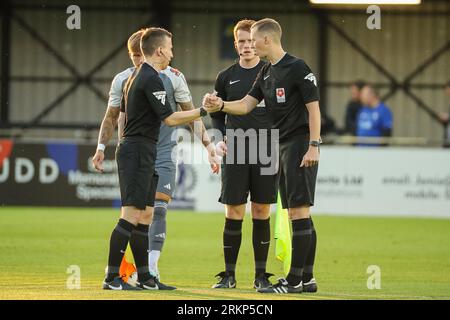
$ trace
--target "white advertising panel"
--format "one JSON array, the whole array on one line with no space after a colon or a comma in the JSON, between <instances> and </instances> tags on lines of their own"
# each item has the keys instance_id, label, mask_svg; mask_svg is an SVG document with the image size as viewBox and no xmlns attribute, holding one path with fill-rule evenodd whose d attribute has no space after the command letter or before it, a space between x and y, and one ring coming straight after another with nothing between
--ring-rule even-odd
<instances>
[{"instance_id":1,"label":"white advertising panel","mask_svg":"<svg viewBox=\"0 0 450 320\"><path fill-rule=\"evenodd\" d=\"M317 180L315 205L312 209L313 213L326 214L416 216L433 217L450 217L450 150L444 149L377 147L353 147L323 146L321 150L318 179ZM220 194L220 176L212 174L206 161L206 151L199 145L180 144L179 148L183 149L184 161L191 163L185 165L191 173L187 177L184 198L190 199L194 209L198 211L223 211L223 206L217 202Z\"/></svg>"}]
</instances>

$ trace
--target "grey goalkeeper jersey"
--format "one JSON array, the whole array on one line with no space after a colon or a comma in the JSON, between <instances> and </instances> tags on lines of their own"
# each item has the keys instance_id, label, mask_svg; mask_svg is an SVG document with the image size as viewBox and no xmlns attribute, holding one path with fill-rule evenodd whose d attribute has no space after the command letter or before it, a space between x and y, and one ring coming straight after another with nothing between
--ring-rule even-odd
<instances>
[{"instance_id":1,"label":"grey goalkeeper jersey","mask_svg":"<svg viewBox=\"0 0 450 320\"><path fill-rule=\"evenodd\" d=\"M185 103L192 100L191 95L184 76L181 72L169 66L160 72L159 75L166 91L166 96L174 113L177 109L177 103ZM127 80L136 68L132 67L125 70L116 75L113 80L110 88L108 106L119 108L123 93L123 89ZM176 140L174 134L176 128L167 126L163 122L161 124L157 147L158 153L158 157L164 154L171 156L172 149L176 144Z\"/></svg>"}]
</instances>

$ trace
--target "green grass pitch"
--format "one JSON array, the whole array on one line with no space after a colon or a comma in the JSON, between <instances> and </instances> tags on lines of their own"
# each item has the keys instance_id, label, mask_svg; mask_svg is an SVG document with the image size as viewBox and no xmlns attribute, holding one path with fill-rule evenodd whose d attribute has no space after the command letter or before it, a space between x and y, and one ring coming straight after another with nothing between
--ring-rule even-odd
<instances>
[{"instance_id":1,"label":"green grass pitch","mask_svg":"<svg viewBox=\"0 0 450 320\"><path fill-rule=\"evenodd\" d=\"M223 270L222 233L224 219L223 214L208 214L185 211L168 211L168 236L160 263L162 281L178 286L178 290L171 292L114 292L100 290L107 259L109 236L117 220L119 211L110 209L28 208L9 208L1 207L0 212L0 299L450 299L450 220L413 218L347 217L321 215L313 218L318 234L318 245L315 274L319 287L318 294L286 295L261 295L252 290L253 256L251 241L251 218L247 215L243 225L243 239L237 267L237 289L229 290L210 289L215 280L214 275ZM81 270L81 290L67 290L67 268L71 265L78 265ZM381 268L381 289L368 290L367 285L367 268L372 264ZM282 264L274 259L274 242L272 241L269 254L268 271L282 277Z\"/></svg>"}]
</instances>

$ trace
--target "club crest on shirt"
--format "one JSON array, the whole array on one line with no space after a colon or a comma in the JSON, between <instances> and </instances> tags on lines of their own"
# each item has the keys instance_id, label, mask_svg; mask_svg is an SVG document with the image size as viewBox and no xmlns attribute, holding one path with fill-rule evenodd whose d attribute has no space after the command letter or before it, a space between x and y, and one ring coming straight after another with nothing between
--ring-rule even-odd
<instances>
[{"instance_id":1,"label":"club crest on shirt","mask_svg":"<svg viewBox=\"0 0 450 320\"><path fill-rule=\"evenodd\" d=\"M286 102L285 89L283 88L276 88L276 95L277 101L278 103L282 103Z\"/></svg>"},{"instance_id":2,"label":"club crest on shirt","mask_svg":"<svg viewBox=\"0 0 450 320\"><path fill-rule=\"evenodd\" d=\"M180 71L176 69L171 67L170 70L170 71L176 75L176 76L180 76Z\"/></svg>"}]
</instances>

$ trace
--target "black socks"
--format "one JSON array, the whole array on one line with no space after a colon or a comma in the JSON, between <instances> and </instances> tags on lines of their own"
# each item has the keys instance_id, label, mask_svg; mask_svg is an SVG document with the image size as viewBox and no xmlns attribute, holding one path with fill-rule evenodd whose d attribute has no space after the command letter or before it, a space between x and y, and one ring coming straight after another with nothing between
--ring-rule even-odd
<instances>
[{"instance_id":1,"label":"black socks","mask_svg":"<svg viewBox=\"0 0 450 320\"><path fill-rule=\"evenodd\" d=\"M242 220L234 220L226 218L223 235L223 246L225 262L225 269L229 274L234 276L235 272L237 258L239 251L241 243L242 233Z\"/></svg>"},{"instance_id":2,"label":"black socks","mask_svg":"<svg viewBox=\"0 0 450 320\"><path fill-rule=\"evenodd\" d=\"M303 279L303 273L306 260L310 250L312 234L311 225L311 218L302 219L292 220L292 229L293 233L292 242L292 253L291 268L289 273L286 279L290 285L297 286Z\"/></svg>"},{"instance_id":3,"label":"black socks","mask_svg":"<svg viewBox=\"0 0 450 320\"><path fill-rule=\"evenodd\" d=\"M266 267L268 254L270 243L270 218L265 220L261 220L253 219L253 230L252 234L254 255L255 265L255 278L262 274L266 273Z\"/></svg>"},{"instance_id":4,"label":"black socks","mask_svg":"<svg viewBox=\"0 0 450 320\"><path fill-rule=\"evenodd\" d=\"M138 274L139 282L145 282L150 279L149 267L148 264L149 260L148 256L149 244L149 225L138 224L136 228L132 232L130 240L130 245L134 258Z\"/></svg>"},{"instance_id":5,"label":"black socks","mask_svg":"<svg viewBox=\"0 0 450 320\"><path fill-rule=\"evenodd\" d=\"M108 263L107 277L106 281L111 281L115 278L119 276L120 266L132 232L134 228L134 225L123 219L120 219L116 226L111 235L110 242L110 247Z\"/></svg>"}]
</instances>

